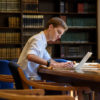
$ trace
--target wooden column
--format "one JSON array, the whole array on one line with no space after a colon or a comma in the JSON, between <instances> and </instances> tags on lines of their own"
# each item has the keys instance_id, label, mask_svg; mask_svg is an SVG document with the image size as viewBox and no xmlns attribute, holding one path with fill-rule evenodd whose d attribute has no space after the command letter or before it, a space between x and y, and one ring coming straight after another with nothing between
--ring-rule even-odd
<instances>
[{"instance_id":1,"label":"wooden column","mask_svg":"<svg viewBox=\"0 0 100 100\"><path fill-rule=\"evenodd\" d=\"M97 27L98 31L97 29L98 35L98 59L100 59L100 0L97 0L97 22L98 26L97 24L98 29Z\"/></svg>"}]
</instances>

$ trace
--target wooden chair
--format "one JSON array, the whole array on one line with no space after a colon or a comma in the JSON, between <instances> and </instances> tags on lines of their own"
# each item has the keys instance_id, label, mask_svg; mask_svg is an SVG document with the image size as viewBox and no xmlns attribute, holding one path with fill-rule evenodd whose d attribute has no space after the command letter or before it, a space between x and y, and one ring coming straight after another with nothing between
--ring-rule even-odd
<instances>
[{"instance_id":1,"label":"wooden chair","mask_svg":"<svg viewBox=\"0 0 100 100\"><path fill-rule=\"evenodd\" d=\"M61 92L66 91L72 91L70 90L77 91L90 91L90 89L86 87L79 87L65 86L65 84L61 84L52 82L41 82L29 80L25 74L25 72L23 72L23 71L20 67L19 65L14 62L10 62L9 65L9 67L15 81L16 90L17 89L29 89L30 87L28 86L32 86L34 88L43 89L48 90L59 91L63 91ZM82 100L81 98L80 100Z\"/></svg>"},{"instance_id":2,"label":"wooden chair","mask_svg":"<svg viewBox=\"0 0 100 100\"><path fill-rule=\"evenodd\" d=\"M8 93L12 94L25 95L44 95L45 93L46 92L42 89L31 89L33 90L29 89L26 89L22 90L21 88L21 90L7 89L2 89L1 88L0 93Z\"/></svg>"},{"instance_id":3,"label":"wooden chair","mask_svg":"<svg viewBox=\"0 0 100 100\"><path fill-rule=\"evenodd\" d=\"M42 89L33 89L29 90L31 89L27 89L21 90L23 89L19 90L7 90L3 89L5 90L0 90L0 98L3 99L13 99L11 100L16 99L20 99L18 100L22 99L20 100L25 99L31 99L42 100L46 99L51 100L60 100L58 99L67 100L73 100L75 99L69 96L59 96L61 95L57 96L42 96L36 97L38 96L32 96L35 95L44 95L45 93L46 92ZM14 80L12 76L13 75L0 75L0 81L7 82L14 82ZM51 86L52 83L48 83L48 86L50 84ZM43 84L46 84L44 81ZM40 84L43 82L39 82ZM58 85L57 83L56 85Z\"/></svg>"},{"instance_id":4,"label":"wooden chair","mask_svg":"<svg viewBox=\"0 0 100 100\"><path fill-rule=\"evenodd\" d=\"M83 90L81 89L85 90L83 89L85 88L86 91L86 89L89 90L89 88L85 87L82 88L83 87L77 87L67 86L69 87L62 85L64 86L61 85L60 87L59 83L49 82L41 82L29 80L25 74L25 72L23 72L23 71L20 67L19 65L14 62L10 62L9 64L9 68L10 68L12 74L15 81L16 89L29 89L29 86L31 86L35 88L38 88L50 90L57 90L64 91L68 90L66 91L71 90Z\"/></svg>"},{"instance_id":5,"label":"wooden chair","mask_svg":"<svg viewBox=\"0 0 100 100\"><path fill-rule=\"evenodd\" d=\"M0 74L0 81L2 82L6 82L13 83L14 81L13 76L11 75Z\"/></svg>"},{"instance_id":6,"label":"wooden chair","mask_svg":"<svg viewBox=\"0 0 100 100\"><path fill-rule=\"evenodd\" d=\"M45 99L50 100L75 100L73 97L65 95L58 95L54 96L56 95L51 96L53 95L47 96L49 95L44 96L44 91L40 89L35 89L33 90L0 90L0 99L15 100L25 100L23 99L28 100L26 99L33 100L47 100Z\"/></svg>"},{"instance_id":7,"label":"wooden chair","mask_svg":"<svg viewBox=\"0 0 100 100\"><path fill-rule=\"evenodd\" d=\"M0 81L7 82L15 82L16 89L29 89L29 86L32 86L34 88L44 89L47 90L62 91L64 94L66 90L67 91L72 91L70 90L75 91L79 91L77 92L81 91L86 90L84 91L89 91L90 89L86 87L79 87L65 86L65 84L61 84L52 82L46 82L34 81L28 80L26 76L25 75L25 74L21 68L20 69L19 65L14 62L10 62L9 65L9 67L13 76L13 77L10 75L0 75ZM13 78L14 76L14 80ZM81 100L80 98L79 100Z\"/></svg>"}]
</instances>

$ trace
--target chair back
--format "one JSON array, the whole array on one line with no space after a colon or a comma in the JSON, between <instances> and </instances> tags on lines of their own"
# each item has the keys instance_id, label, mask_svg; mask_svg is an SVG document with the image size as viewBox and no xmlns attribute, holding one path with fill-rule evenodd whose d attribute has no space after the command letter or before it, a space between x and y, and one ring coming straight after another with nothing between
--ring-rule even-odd
<instances>
[{"instance_id":1,"label":"chair back","mask_svg":"<svg viewBox=\"0 0 100 100\"><path fill-rule=\"evenodd\" d=\"M8 66L9 64L9 68L15 81L16 90L17 89L24 89L23 84L22 86L22 82L20 76L18 72L18 69L19 65L14 62L10 61L12 62L9 62Z\"/></svg>"},{"instance_id":2,"label":"chair back","mask_svg":"<svg viewBox=\"0 0 100 100\"><path fill-rule=\"evenodd\" d=\"M22 70L23 74L25 77L25 79L29 80L27 76L23 70L21 68L16 62L10 61L8 65L9 65L9 68L11 72L15 82L16 89L32 89L32 86L28 85L24 82L23 82L19 73L18 68L20 68Z\"/></svg>"},{"instance_id":3,"label":"chair back","mask_svg":"<svg viewBox=\"0 0 100 100\"><path fill-rule=\"evenodd\" d=\"M8 60L0 60L0 74L3 75L11 75L11 73L8 66L9 62ZM13 83L5 82L0 82L0 89L12 89L13 87Z\"/></svg>"}]
</instances>

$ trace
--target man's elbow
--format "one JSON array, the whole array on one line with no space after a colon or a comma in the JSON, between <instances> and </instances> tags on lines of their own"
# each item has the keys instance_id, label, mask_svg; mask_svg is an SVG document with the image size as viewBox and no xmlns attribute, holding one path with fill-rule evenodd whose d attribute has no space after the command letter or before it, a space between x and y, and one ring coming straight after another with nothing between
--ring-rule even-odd
<instances>
[{"instance_id":1,"label":"man's elbow","mask_svg":"<svg viewBox=\"0 0 100 100\"><path fill-rule=\"evenodd\" d=\"M28 60L31 60L32 59L32 55L30 54L28 54L27 57Z\"/></svg>"}]
</instances>

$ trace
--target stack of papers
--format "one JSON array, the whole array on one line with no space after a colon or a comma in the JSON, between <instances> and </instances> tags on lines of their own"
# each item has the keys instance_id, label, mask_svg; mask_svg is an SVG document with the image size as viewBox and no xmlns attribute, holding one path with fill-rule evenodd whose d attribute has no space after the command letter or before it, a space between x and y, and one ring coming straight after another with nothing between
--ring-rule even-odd
<instances>
[{"instance_id":1,"label":"stack of papers","mask_svg":"<svg viewBox=\"0 0 100 100\"><path fill-rule=\"evenodd\" d=\"M96 70L100 69L100 64L96 63L86 63L81 67L79 68L81 69L85 69ZM76 66L80 63L76 63L75 66ZM75 69L77 69L76 67Z\"/></svg>"}]
</instances>

